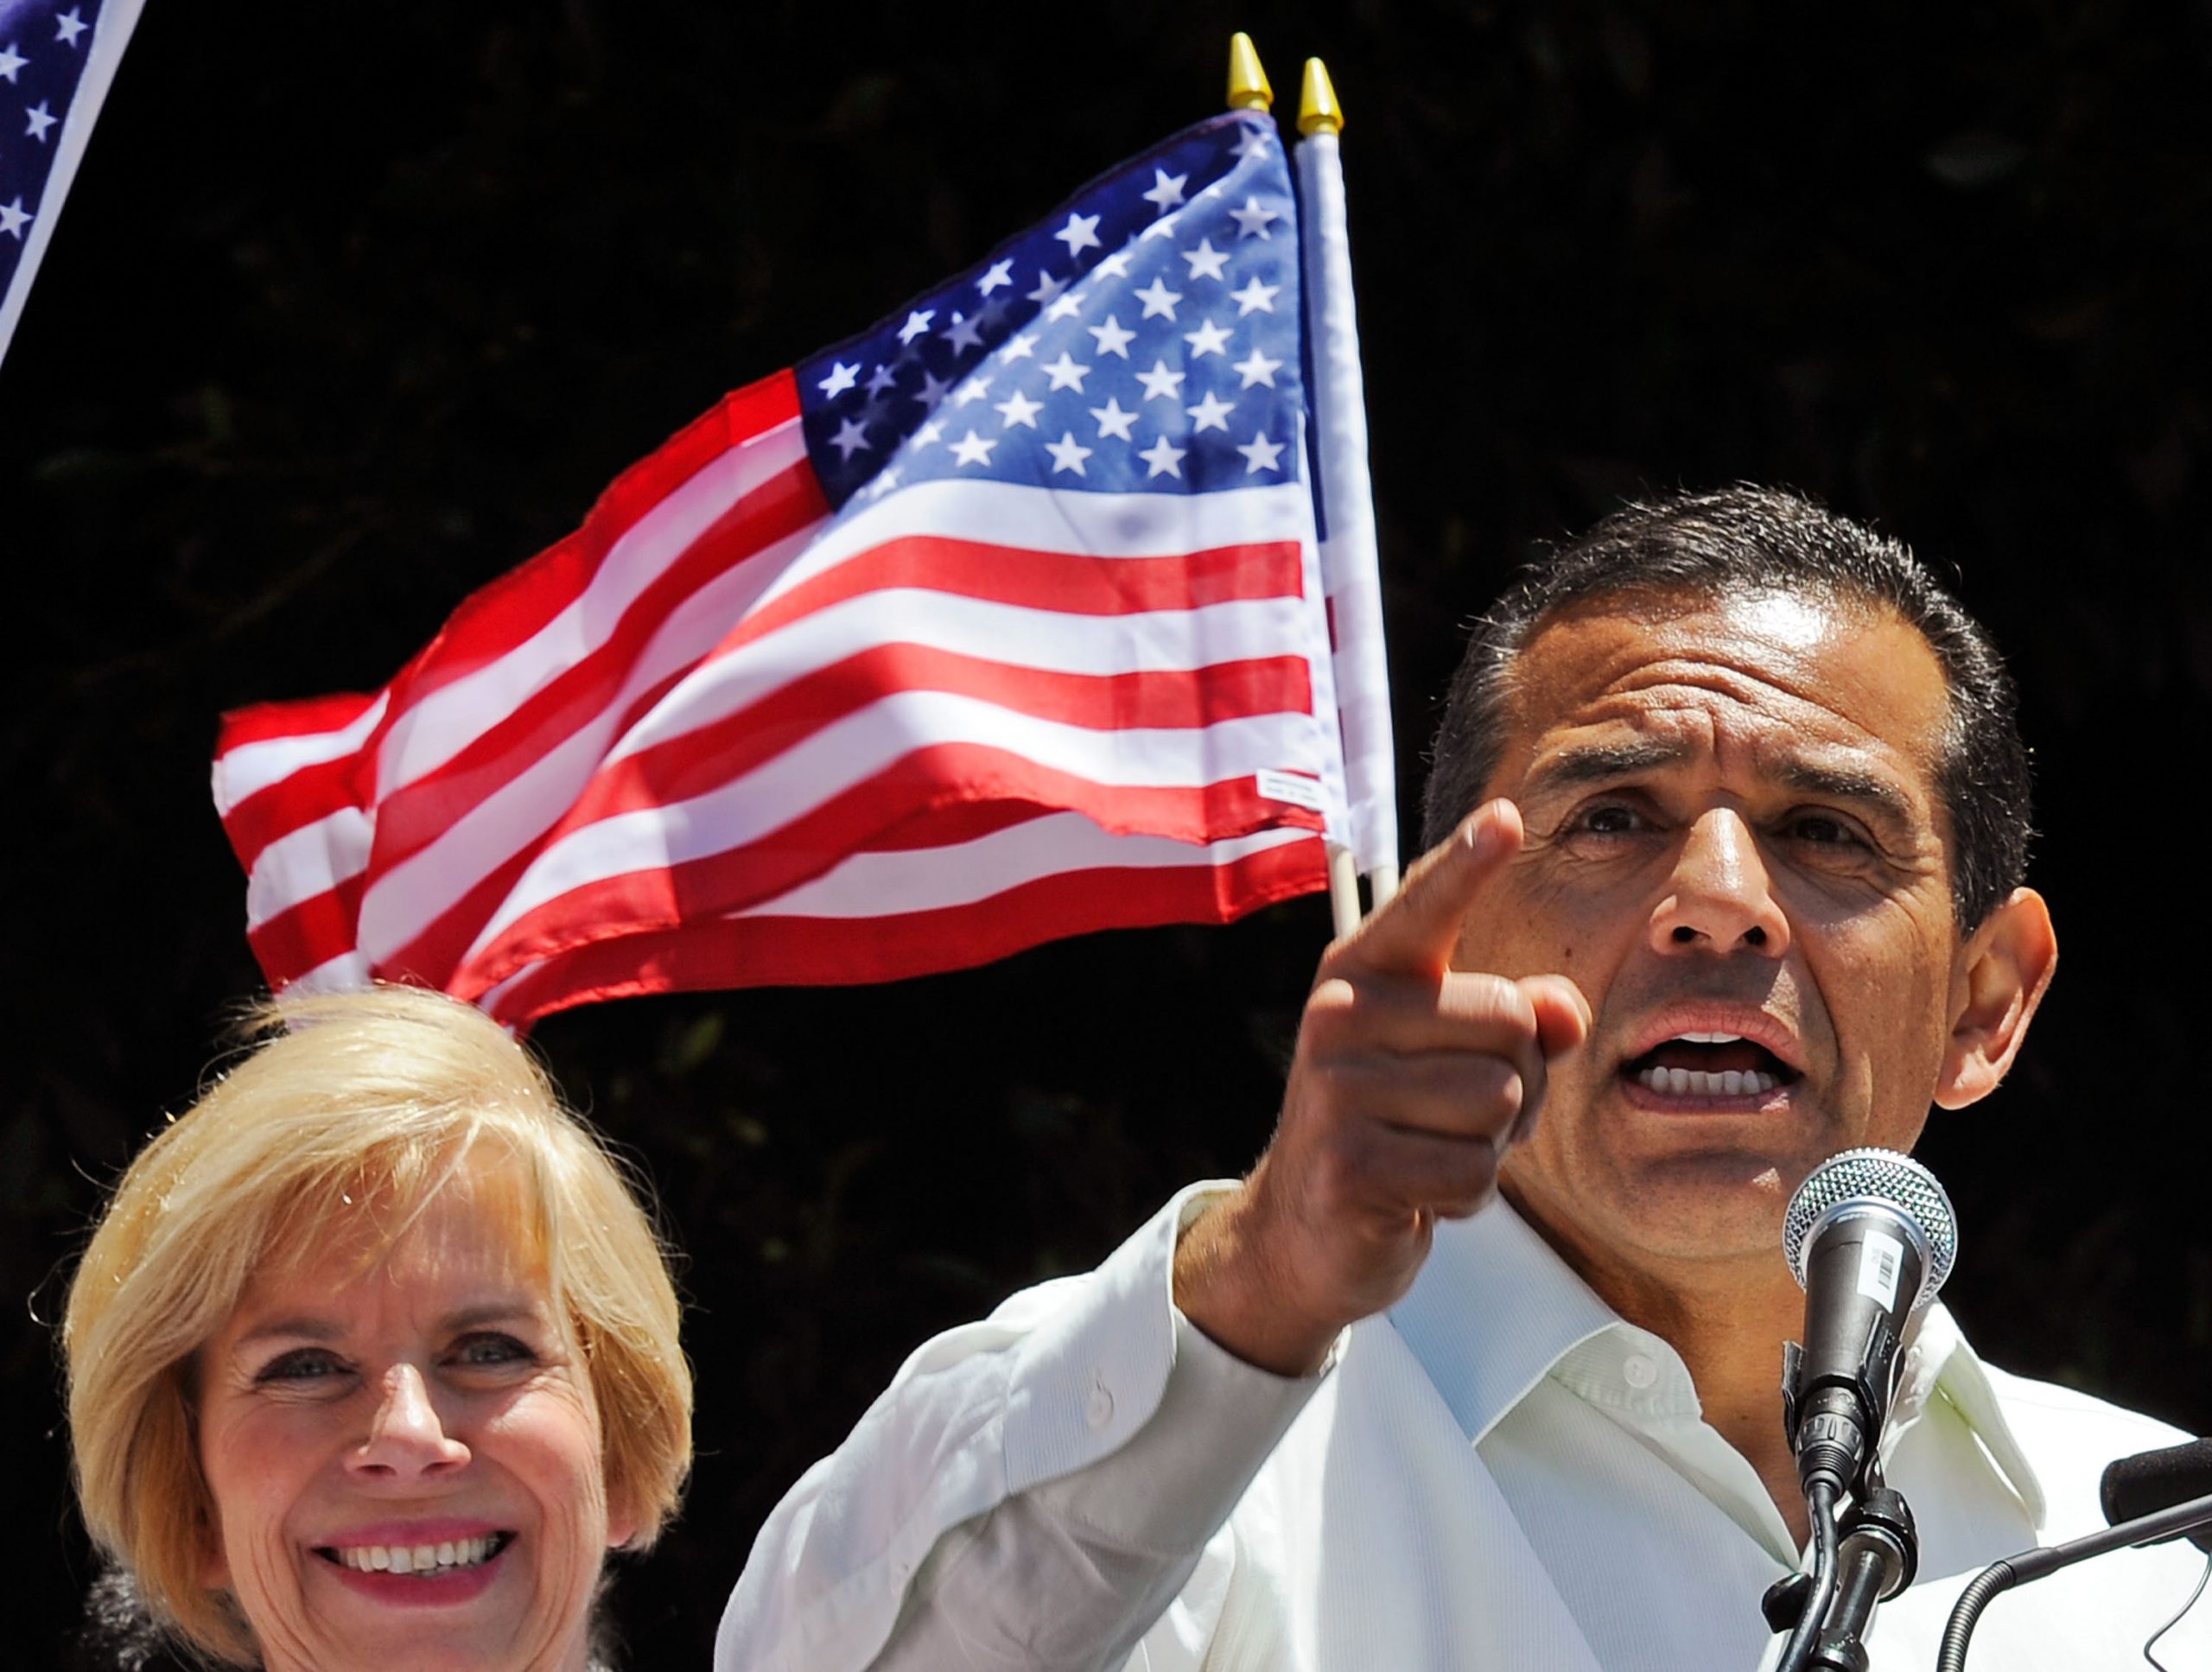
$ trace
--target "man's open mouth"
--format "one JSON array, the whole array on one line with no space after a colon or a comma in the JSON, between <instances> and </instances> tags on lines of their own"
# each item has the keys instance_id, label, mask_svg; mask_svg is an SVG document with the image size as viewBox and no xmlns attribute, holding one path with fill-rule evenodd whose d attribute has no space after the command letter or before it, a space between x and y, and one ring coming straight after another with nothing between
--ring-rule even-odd
<instances>
[{"instance_id":1,"label":"man's open mouth","mask_svg":"<svg viewBox=\"0 0 2212 1672\"><path fill-rule=\"evenodd\" d=\"M1733 1033L1722 1032L1687 1032L1667 1039L1623 1065L1622 1076L1660 1096L1697 1099L1764 1097L1796 1081L1801 1076L1764 1046Z\"/></svg>"}]
</instances>

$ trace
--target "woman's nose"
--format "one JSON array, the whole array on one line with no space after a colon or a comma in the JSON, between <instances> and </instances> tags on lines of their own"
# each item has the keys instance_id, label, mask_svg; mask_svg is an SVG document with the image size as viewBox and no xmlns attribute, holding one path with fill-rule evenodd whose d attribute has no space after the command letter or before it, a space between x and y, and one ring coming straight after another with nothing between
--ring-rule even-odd
<instances>
[{"instance_id":1,"label":"woman's nose","mask_svg":"<svg viewBox=\"0 0 2212 1672\"><path fill-rule=\"evenodd\" d=\"M420 1370L413 1364L398 1364L385 1372L367 1436L348 1459L348 1466L357 1473L379 1478L410 1479L456 1469L470 1460L468 1446L447 1432Z\"/></svg>"}]
</instances>

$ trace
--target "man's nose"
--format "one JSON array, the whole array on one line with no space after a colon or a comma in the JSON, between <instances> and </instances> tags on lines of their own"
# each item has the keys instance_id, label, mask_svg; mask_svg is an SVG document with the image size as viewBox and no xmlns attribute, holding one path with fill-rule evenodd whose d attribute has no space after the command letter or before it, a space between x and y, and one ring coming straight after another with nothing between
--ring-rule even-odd
<instances>
[{"instance_id":1,"label":"man's nose","mask_svg":"<svg viewBox=\"0 0 2212 1672\"><path fill-rule=\"evenodd\" d=\"M347 1459L348 1468L359 1476L406 1480L454 1471L468 1462L471 1454L467 1446L447 1432L420 1370L411 1363L393 1365L385 1374L366 1438Z\"/></svg>"},{"instance_id":2,"label":"man's nose","mask_svg":"<svg viewBox=\"0 0 2212 1672\"><path fill-rule=\"evenodd\" d=\"M1787 950L1790 936L1787 919L1775 899L1756 838L1739 814L1726 807L1707 811L1690 825L1668 882L1668 890L1653 912L1650 931L1652 948L1662 952L1752 950L1777 958Z\"/></svg>"}]
</instances>

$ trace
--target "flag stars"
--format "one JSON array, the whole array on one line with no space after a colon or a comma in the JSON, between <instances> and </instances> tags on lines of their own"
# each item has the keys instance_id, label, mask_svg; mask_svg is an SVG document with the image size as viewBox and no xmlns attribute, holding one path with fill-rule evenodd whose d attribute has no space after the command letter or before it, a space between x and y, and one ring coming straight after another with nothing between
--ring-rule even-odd
<instances>
[{"instance_id":1,"label":"flag stars","mask_svg":"<svg viewBox=\"0 0 2212 1672\"><path fill-rule=\"evenodd\" d=\"M1077 442L1071 431L1065 431L1058 442L1045 442L1046 450L1053 457L1053 474L1071 471L1081 477L1087 475L1084 461L1096 450Z\"/></svg>"},{"instance_id":2,"label":"flag stars","mask_svg":"<svg viewBox=\"0 0 2212 1672\"><path fill-rule=\"evenodd\" d=\"M855 386L859 367L857 363L850 365L834 361L831 371L818 381L817 385L824 396L833 399Z\"/></svg>"},{"instance_id":3,"label":"flag stars","mask_svg":"<svg viewBox=\"0 0 2212 1672\"><path fill-rule=\"evenodd\" d=\"M1108 276L1118 278L1126 278L1131 257L1130 248L1125 247L1100 261L1092 270L1092 277Z\"/></svg>"},{"instance_id":4,"label":"flag stars","mask_svg":"<svg viewBox=\"0 0 2212 1672\"><path fill-rule=\"evenodd\" d=\"M1179 213L1171 213L1162 216L1142 230L1136 241L1141 243L1172 235L1180 217Z\"/></svg>"},{"instance_id":5,"label":"flag stars","mask_svg":"<svg viewBox=\"0 0 2212 1672\"><path fill-rule=\"evenodd\" d=\"M1180 479L1179 461L1187 454L1187 449L1173 447L1166 435L1162 434L1150 448L1139 451L1136 455L1148 464L1147 480L1166 474Z\"/></svg>"},{"instance_id":6,"label":"flag stars","mask_svg":"<svg viewBox=\"0 0 2212 1672\"><path fill-rule=\"evenodd\" d=\"M923 405L925 410L932 410L942 403L953 386L950 381L940 379L925 369L922 384L909 397Z\"/></svg>"},{"instance_id":7,"label":"flag stars","mask_svg":"<svg viewBox=\"0 0 2212 1672\"><path fill-rule=\"evenodd\" d=\"M1230 292L1230 297L1239 304L1239 317L1245 317L1255 311L1274 313L1273 300L1282 289L1282 285L1264 285L1255 275L1242 289Z\"/></svg>"},{"instance_id":8,"label":"flag stars","mask_svg":"<svg viewBox=\"0 0 2212 1672\"><path fill-rule=\"evenodd\" d=\"M17 53L16 42L10 41L5 48L0 48L0 77L13 84L16 82L19 73L30 60Z\"/></svg>"},{"instance_id":9,"label":"flag stars","mask_svg":"<svg viewBox=\"0 0 2212 1672\"><path fill-rule=\"evenodd\" d=\"M992 378L986 376L969 378L962 384L953 395L953 404L964 408L982 398L988 394Z\"/></svg>"},{"instance_id":10,"label":"flag stars","mask_svg":"<svg viewBox=\"0 0 2212 1672\"><path fill-rule=\"evenodd\" d=\"M1224 354L1230 335L1229 329L1207 320L1194 332L1183 334L1185 340L1192 345L1192 359L1202 358L1209 354Z\"/></svg>"},{"instance_id":11,"label":"flag stars","mask_svg":"<svg viewBox=\"0 0 2212 1672\"><path fill-rule=\"evenodd\" d=\"M28 111L29 124L26 136L44 143L48 130L54 124L56 118L48 112L48 101L43 100Z\"/></svg>"},{"instance_id":12,"label":"flag stars","mask_svg":"<svg viewBox=\"0 0 2212 1672\"><path fill-rule=\"evenodd\" d=\"M981 296L988 297L996 289L1002 287L1010 287L1014 282L1011 277L1012 259L1007 257L993 264L976 283Z\"/></svg>"},{"instance_id":13,"label":"flag stars","mask_svg":"<svg viewBox=\"0 0 2212 1672\"><path fill-rule=\"evenodd\" d=\"M1266 357L1256 346L1245 360L1232 363L1233 368L1243 376L1242 389L1249 389L1260 385L1274 388L1274 373L1284 365L1282 360Z\"/></svg>"},{"instance_id":14,"label":"flag stars","mask_svg":"<svg viewBox=\"0 0 2212 1672\"><path fill-rule=\"evenodd\" d=\"M1086 298L1083 294L1071 291L1058 296L1046 311L1046 318L1049 321L1058 321L1074 317L1078 314Z\"/></svg>"},{"instance_id":15,"label":"flag stars","mask_svg":"<svg viewBox=\"0 0 2212 1672\"><path fill-rule=\"evenodd\" d=\"M1209 238L1202 238L1200 245L1194 249L1178 252L1190 266L1190 279L1194 281L1201 277L1209 277L1225 283L1224 267L1229 254L1214 249Z\"/></svg>"},{"instance_id":16,"label":"flag stars","mask_svg":"<svg viewBox=\"0 0 2212 1672\"><path fill-rule=\"evenodd\" d=\"M980 349L982 339L979 322L967 319L961 311L954 310L949 327L938 334L949 346L956 356L972 349Z\"/></svg>"},{"instance_id":17,"label":"flag stars","mask_svg":"<svg viewBox=\"0 0 2212 1672\"><path fill-rule=\"evenodd\" d=\"M901 472L900 467L893 464L882 470L868 484L865 491L870 500L879 499L898 485Z\"/></svg>"},{"instance_id":18,"label":"flag stars","mask_svg":"<svg viewBox=\"0 0 2212 1672\"><path fill-rule=\"evenodd\" d=\"M1043 404L1027 398L1018 390L1005 401L995 404L994 409L1001 414L1005 427L1008 429L1019 425L1036 429L1035 415L1043 410Z\"/></svg>"},{"instance_id":19,"label":"flag stars","mask_svg":"<svg viewBox=\"0 0 2212 1672\"><path fill-rule=\"evenodd\" d=\"M1100 439L1110 436L1125 442L1133 440L1132 428L1139 414L1119 408L1117 398L1110 397L1105 406L1089 408L1090 413L1096 422Z\"/></svg>"},{"instance_id":20,"label":"flag stars","mask_svg":"<svg viewBox=\"0 0 2212 1672\"><path fill-rule=\"evenodd\" d=\"M1127 344L1135 339L1136 333L1119 326L1116 316L1110 313L1103 325L1084 327L1097 341L1097 352L1103 354L1110 354L1128 360Z\"/></svg>"},{"instance_id":21,"label":"flag stars","mask_svg":"<svg viewBox=\"0 0 2212 1672\"><path fill-rule=\"evenodd\" d=\"M1192 434L1196 434L1210 429L1217 429L1227 432L1226 418L1233 410L1233 404L1221 401L1212 391L1207 391L1198 404L1185 408L1185 411L1194 420Z\"/></svg>"},{"instance_id":22,"label":"flag stars","mask_svg":"<svg viewBox=\"0 0 2212 1672\"><path fill-rule=\"evenodd\" d=\"M79 36L88 26L80 18L79 7L73 7L57 18L57 40L74 48Z\"/></svg>"},{"instance_id":23,"label":"flag stars","mask_svg":"<svg viewBox=\"0 0 2212 1672\"><path fill-rule=\"evenodd\" d=\"M1154 204L1156 213L1163 213L1183 203L1188 174L1168 176L1163 169L1155 168L1155 182L1153 188L1141 194L1144 200Z\"/></svg>"},{"instance_id":24,"label":"flag stars","mask_svg":"<svg viewBox=\"0 0 2212 1672\"><path fill-rule=\"evenodd\" d=\"M1052 303L1066 287L1065 283L1057 278L1048 271L1039 268L1037 286L1025 296L1026 300L1043 305Z\"/></svg>"},{"instance_id":25,"label":"flag stars","mask_svg":"<svg viewBox=\"0 0 2212 1672\"><path fill-rule=\"evenodd\" d=\"M1135 296L1144 303L1142 318L1162 316L1172 321L1175 319L1175 306L1182 298L1182 293L1167 290L1163 279L1155 277L1152 284L1134 292Z\"/></svg>"},{"instance_id":26,"label":"flag stars","mask_svg":"<svg viewBox=\"0 0 2212 1672\"><path fill-rule=\"evenodd\" d=\"M911 310L908 318L897 333L901 345L911 345L919 337L926 334L935 317L935 309Z\"/></svg>"},{"instance_id":27,"label":"flag stars","mask_svg":"<svg viewBox=\"0 0 2212 1672\"><path fill-rule=\"evenodd\" d=\"M1071 389L1080 392L1090 366L1073 362L1069 353L1064 350L1058 360L1042 366L1049 379L1048 391Z\"/></svg>"},{"instance_id":28,"label":"flag stars","mask_svg":"<svg viewBox=\"0 0 2212 1672\"><path fill-rule=\"evenodd\" d=\"M1179 402L1179 387L1185 375L1183 372L1170 369L1163 359L1156 359L1151 372L1137 373L1138 381L1146 388L1145 400L1163 398Z\"/></svg>"},{"instance_id":29,"label":"flag stars","mask_svg":"<svg viewBox=\"0 0 2212 1672\"><path fill-rule=\"evenodd\" d=\"M1025 334L1017 334L1000 350L1000 357L1007 362L1032 357L1038 340L1036 336Z\"/></svg>"},{"instance_id":30,"label":"flag stars","mask_svg":"<svg viewBox=\"0 0 2212 1672\"><path fill-rule=\"evenodd\" d=\"M878 363L863 387L870 397L880 397L894 385L896 379L896 372L888 364Z\"/></svg>"},{"instance_id":31,"label":"flag stars","mask_svg":"<svg viewBox=\"0 0 2212 1672\"><path fill-rule=\"evenodd\" d=\"M1272 442L1263 430L1256 431L1251 442L1236 446L1234 449L1247 459L1247 474L1250 475L1264 469L1271 471L1279 470L1277 460L1287 444Z\"/></svg>"},{"instance_id":32,"label":"flag stars","mask_svg":"<svg viewBox=\"0 0 2212 1672\"><path fill-rule=\"evenodd\" d=\"M1071 212L1066 226L1052 236L1065 244L1071 258L1076 257L1085 248L1103 246L1095 232L1100 219L1098 215L1083 216Z\"/></svg>"},{"instance_id":33,"label":"flag stars","mask_svg":"<svg viewBox=\"0 0 2212 1672\"><path fill-rule=\"evenodd\" d=\"M23 212L22 197L19 194L10 204L0 205L0 234L14 238L20 242L22 236L22 228L36 219L35 215Z\"/></svg>"},{"instance_id":34,"label":"flag stars","mask_svg":"<svg viewBox=\"0 0 2212 1672\"><path fill-rule=\"evenodd\" d=\"M1264 156L1268 149L1271 137L1266 128L1255 123L1244 126L1243 134L1233 151L1242 160Z\"/></svg>"},{"instance_id":35,"label":"flag stars","mask_svg":"<svg viewBox=\"0 0 2212 1672\"><path fill-rule=\"evenodd\" d=\"M999 443L996 440L980 437L975 429L970 428L964 437L953 444L951 450L958 466L964 467L970 464L988 465L991 453Z\"/></svg>"},{"instance_id":36,"label":"flag stars","mask_svg":"<svg viewBox=\"0 0 2212 1672\"><path fill-rule=\"evenodd\" d=\"M1281 212L1260 203L1256 197L1249 195L1243 208L1230 210L1230 218L1238 222L1240 239L1257 236L1264 240L1272 237L1267 227L1273 220L1281 218Z\"/></svg>"},{"instance_id":37,"label":"flag stars","mask_svg":"<svg viewBox=\"0 0 2212 1672\"><path fill-rule=\"evenodd\" d=\"M843 461L849 462L854 452L869 448L871 445L866 438L866 425L858 420L848 417L842 423L836 434L830 437L830 444L839 448Z\"/></svg>"},{"instance_id":38,"label":"flag stars","mask_svg":"<svg viewBox=\"0 0 2212 1672\"><path fill-rule=\"evenodd\" d=\"M920 426L914 433L910 444L917 449L935 444L943 439L943 425L932 418Z\"/></svg>"}]
</instances>

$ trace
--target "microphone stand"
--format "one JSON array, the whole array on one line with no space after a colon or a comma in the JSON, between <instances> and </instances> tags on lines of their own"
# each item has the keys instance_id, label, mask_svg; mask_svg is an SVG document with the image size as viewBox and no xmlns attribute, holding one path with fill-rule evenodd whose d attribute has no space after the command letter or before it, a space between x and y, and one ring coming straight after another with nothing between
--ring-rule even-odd
<instances>
[{"instance_id":1,"label":"microphone stand","mask_svg":"<svg viewBox=\"0 0 2212 1672\"><path fill-rule=\"evenodd\" d=\"M1871 1491L1842 1516L1836 1528L1840 1547L1830 1584L1823 1586L1817 1573L1793 1574L1770 1589L1763 1604L1770 1628L1793 1632L1777 1667L1779 1672L1867 1672L1868 1657L1861 1639L1877 1605L1898 1594L1911 1584L1917 1567L1917 1534L1909 1507L1901 1493L1885 1488ZM1815 1522L1828 1506L1815 1506Z\"/></svg>"},{"instance_id":2,"label":"microphone stand","mask_svg":"<svg viewBox=\"0 0 2212 1672\"><path fill-rule=\"evenodd\" d=\"M1941 1643L1937 1663L1938 1672L1963 1672L1969 1638L1982 1611L1993 1597L2016 1586L2037 1580L2082 1561L2119 1549L2157 1542L2212 1526L2212 1494L2142 1516L2060 1545L2031 1548L1998 1561L1969 1581L1955 1605Z\"/></svg>"}]
</instances>

